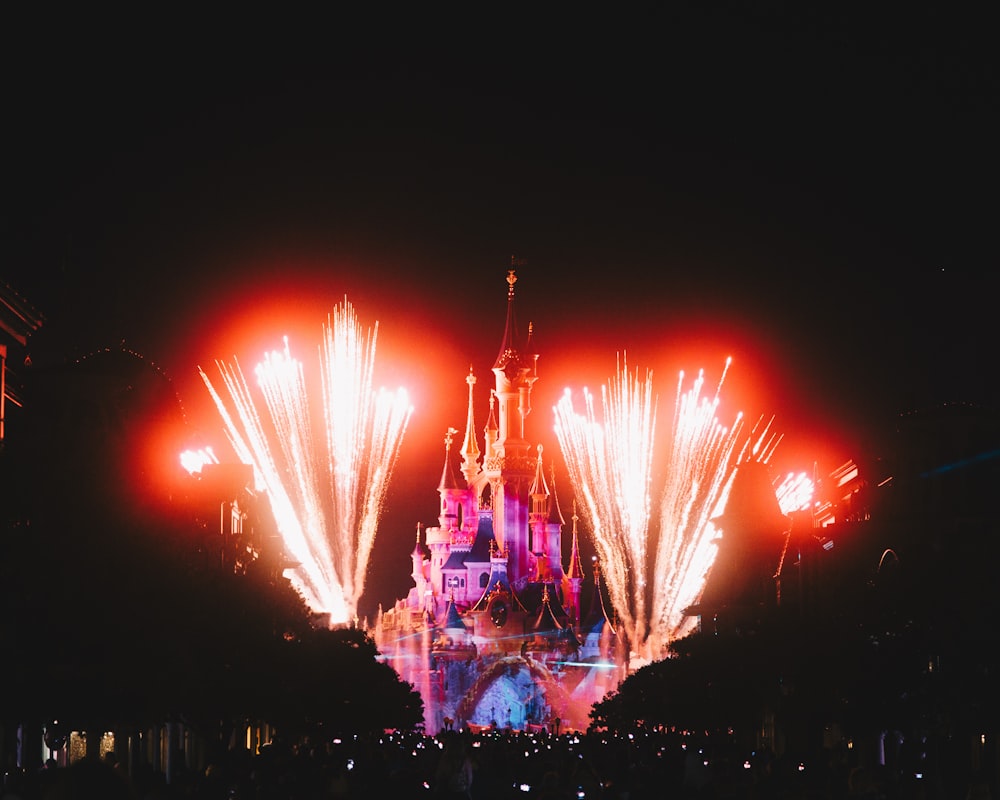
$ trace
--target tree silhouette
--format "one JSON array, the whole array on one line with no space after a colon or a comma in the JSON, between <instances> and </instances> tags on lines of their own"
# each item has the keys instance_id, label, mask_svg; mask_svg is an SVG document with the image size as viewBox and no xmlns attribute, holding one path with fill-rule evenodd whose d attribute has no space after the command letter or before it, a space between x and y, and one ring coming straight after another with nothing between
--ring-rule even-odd
<instances>
[{"instance_id":1,"label":"tree silhouette","mask_svg":"<svg viewBox=\"0 0 1000 800\"><path fill-rule=\"evenodd\" d=\"M79 362L33 373L25 388L29 400L0 458L0 480L5 492L0 523L0 639L4 647L8 688L2 723L7 730L23 720L38 726L57 718L70 729L101 730L179 720L207 731L218 731L234 720L251 719L280 723L285 729L332 728L357 731L415 727L423 718L418 694L379 659L374 644L358 631L315 630L301 596L276 570L255 561L238 572L206 559L197 551L202 534L196 511L187 505L177 458L186 441L183 415L168 379L133 353L109 351Z\"/></svg>"}]
</instances>

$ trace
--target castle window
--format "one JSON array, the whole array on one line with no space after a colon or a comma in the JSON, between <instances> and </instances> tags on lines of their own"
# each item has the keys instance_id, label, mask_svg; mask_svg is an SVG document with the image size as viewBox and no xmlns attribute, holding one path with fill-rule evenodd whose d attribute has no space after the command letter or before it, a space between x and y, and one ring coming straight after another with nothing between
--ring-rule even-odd
<instances>
[{"instance_id":1,"label":"castle window","mask_svg":"<svg viewBox=\"0 0 1000 800\"><path fill-rule=\"evenodd\" d=\"M487 587L488 583L489 575L486 571L480 574L479 583L479 588L484 589Z\"/></svg>"}]
</instances>

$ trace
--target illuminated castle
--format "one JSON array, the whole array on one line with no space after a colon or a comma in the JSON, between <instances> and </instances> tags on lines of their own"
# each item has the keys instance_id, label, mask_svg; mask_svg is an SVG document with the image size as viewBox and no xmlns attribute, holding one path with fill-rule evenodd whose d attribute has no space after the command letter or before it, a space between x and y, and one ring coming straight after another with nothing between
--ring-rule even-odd
<instances>
[{"instance_id":1,"label":"illuminated castle","mask_svg":"<svg viewBox=\"0 0 1000 800\"><path fill-rule=\"evenodd\" d=\"M614 631L603 602L597 574L591 598L581 599L584 575L580 561L575 513L569 555L564 563L563 536L565 525L552 481L546 481L541 445L533 446L526 435L532 389L538 377L530 326L525 341L519 339L514 312L515 271L508 271L507 316L501 349L492 369L495 376L481 452L475 426L475 374L468 373L468 417L460 451L454 452L458 430L450 427L445 438L445 463L439 484L440 510L436 527L418 528L412 563L413 588L389 610L380 610L372 634L382 654L423 696L428 733L447 727L497 727L524 730L536 727L586 728L590 706L616 685L621 675L614 659Z\"/></svg>"}]
</instances>

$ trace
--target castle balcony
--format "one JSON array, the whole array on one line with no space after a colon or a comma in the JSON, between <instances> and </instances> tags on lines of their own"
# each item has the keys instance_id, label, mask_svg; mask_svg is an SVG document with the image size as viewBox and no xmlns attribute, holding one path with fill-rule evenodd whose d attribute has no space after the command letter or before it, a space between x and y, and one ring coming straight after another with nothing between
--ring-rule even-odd
<instances>
[{"instance_id":1,"label":"castle balcony","mask_svg":"<svg viewBox=\"0 0 1000 800\"><path fill-rule=\"evenodd\" d=\"M424 529L425 538L425 542L428 547L436 545L449 545L451 542L451 532L440 527L430 527Z\"/></svg>"}]
</instances>

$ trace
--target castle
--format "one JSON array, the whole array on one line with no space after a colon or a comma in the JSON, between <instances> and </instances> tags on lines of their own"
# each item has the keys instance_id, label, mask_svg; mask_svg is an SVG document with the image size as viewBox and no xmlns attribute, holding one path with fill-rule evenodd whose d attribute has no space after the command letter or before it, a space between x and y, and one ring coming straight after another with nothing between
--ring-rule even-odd
<instances>
[{"instance_id":1,"label":"castle","mask_svg":"<svg viewBox=\"0 0 1000 800\"><path fill-rule=\"evenodd\" d=\"M516 276L513 268L507 274L507 317L501 348L492 369L495 377L481 452L475 426L474 373L467 374L468 416L460 451L453 452L458 430L450 427L445 439L445 463L439 484L440 508L437 526L418 529L412 557L414 587L390 609L381 608L371 633L384 658L421 693L425 708L425 729L431 733L445 728L586 729L590 708L623 678L614 627L603 602L599 574L595 574L591 598L581 598L584 575L580 559L576 514L572 518L569 558L564 563L563 542L565 524L552 481L545 480L541 446L534 447L526 435L532 389L538 377L531 326L523 342L517 330L514 304Z\"/></svg>"}]
</instances>

